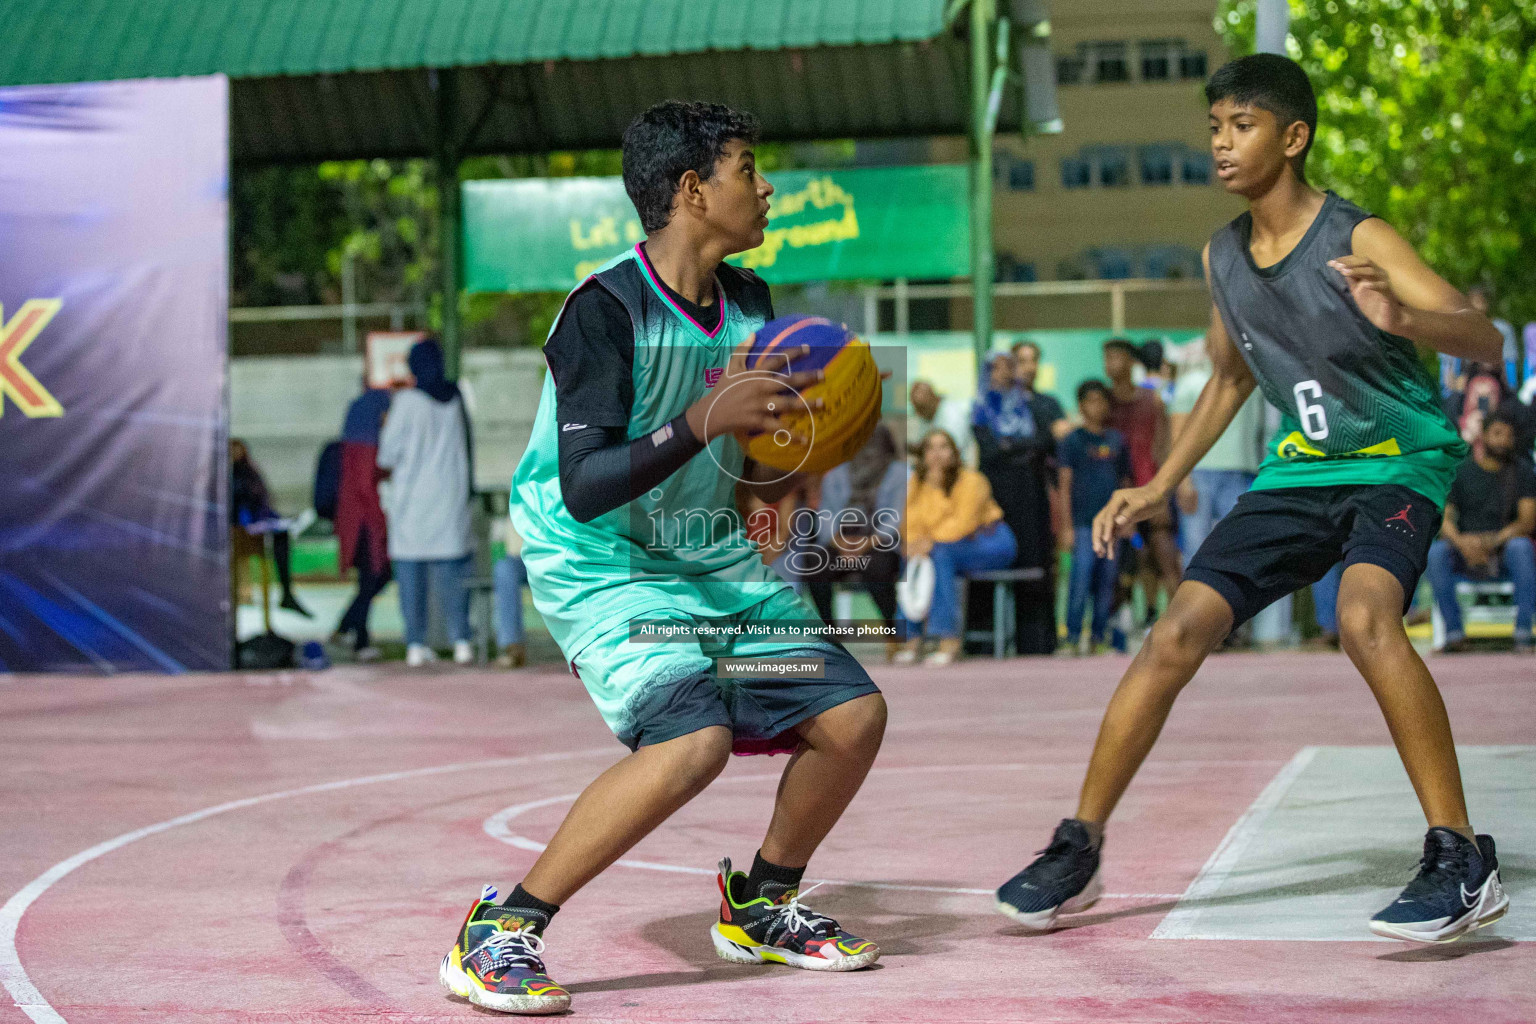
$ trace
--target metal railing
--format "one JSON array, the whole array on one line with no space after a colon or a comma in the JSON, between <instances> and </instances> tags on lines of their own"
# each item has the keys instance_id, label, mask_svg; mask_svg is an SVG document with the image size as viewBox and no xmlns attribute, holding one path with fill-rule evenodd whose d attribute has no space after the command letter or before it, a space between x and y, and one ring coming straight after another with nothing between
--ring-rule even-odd
<instances>
[{"instance_id":1,"label":"metal railing","mask_svg":"<svg viewBox=\"0 0 1536 1024\"><path fill-rule=\"evenodd\" d=\"M1135 293L1176 292L1206 292L1205 281L1197 279L1133 279L1032 282L1001 282L993 284L992 293L997 298L1059 297L1081 295L1105 295L1109 298L1111 331L1119 332L1126 329L1126 294ZM879 300L892 299L895 305L895 334L909 334L909 303L915 299L971 299L973 287L969 281L915 285L904 279L897 279L890 285L870 286L863 288L865 328L867 334L879 333Z\"/></svg>"},{"instance_id":2,"label":"metal railing","mask_svg":"<svg viewBox=\"0 0 1536 1024\"><path fill-rule=\"evenodd\" d=\"M425 321L426 308L418 304L380 302L319 305L247 307L232 308L227 312L230 323L265 323L328 320L340 320L343 326L342 351L348 354L359 352L357 321L363 318L389 317L392 330L404 330L408 316L418 323Z\"/></svg>"}]
</instances>

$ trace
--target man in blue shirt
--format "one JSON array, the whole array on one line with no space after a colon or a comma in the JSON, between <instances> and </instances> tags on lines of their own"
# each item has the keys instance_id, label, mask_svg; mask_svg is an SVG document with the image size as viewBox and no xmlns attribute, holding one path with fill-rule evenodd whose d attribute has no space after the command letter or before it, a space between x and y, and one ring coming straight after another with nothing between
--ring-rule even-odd
<instances>
[{"instance_id":1,"label":"man in blue shirt","mask_svg":"<svg viewBox=\"0 0 1536 1024\"><path fill-rule=\"evenodd\" d=\"M1112 401L1108 388L1098 380L1083 381L1076 392L1083 425L1064 437L1058 449L1061 491L1067 498L1074 536L1067 616L1067 639L1069 648L1078 647L1085 605L1090 591L1094 598L1090 644L1096 648L1104 642L1106 625L1113 610L1118 574L1115 559L1097 557L1093 549L1091 528L1094 516L1108 501L1114 491L1128 485L1130 474L1129 450L1121 433L1107 426Z\"/></svg>"}]
</instances>

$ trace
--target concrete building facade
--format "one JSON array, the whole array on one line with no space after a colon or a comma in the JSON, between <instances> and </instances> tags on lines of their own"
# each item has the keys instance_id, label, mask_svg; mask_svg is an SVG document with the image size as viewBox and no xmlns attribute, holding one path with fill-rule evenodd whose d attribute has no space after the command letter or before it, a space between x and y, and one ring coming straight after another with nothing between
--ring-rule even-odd
<instances>
[{"instance_id":1,"label":"concrete building facade","mask_svg":"<svg viewBox=\"0 0 1536 1024\"><path fill-rule=\"evenodd\" d=\"M1063 133L1021 140L1016 134L1000 135L994 147L994 229L999 281L1041 281L1132 278L1200 278L1200 251L1212 232L1242 210L1242 202L1220 189L1212 174L1203 84L1229 55L1214 27L1214 0L1094 0L1050 5ZM1100 318L1102 301L1000 298L997 319L999 329L1078 325ZM1148 326L1200 326L1208 317L1209 301L1198 289L1130 299L1130 321ZM964 141L956 139L941 142L942 159L964 159ZM969 302L955 302L951 324L958 330L969 326Z\"/></svg>"}]
</instances>

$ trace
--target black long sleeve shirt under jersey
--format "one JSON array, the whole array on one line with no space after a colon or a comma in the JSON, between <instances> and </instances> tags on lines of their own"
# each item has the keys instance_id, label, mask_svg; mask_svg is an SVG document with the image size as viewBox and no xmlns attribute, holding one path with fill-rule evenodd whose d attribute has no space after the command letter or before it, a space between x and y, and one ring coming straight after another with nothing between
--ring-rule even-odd
<instances>
[{"instance_id":1,"label":"black long sleeve shirt under jersey","mask_svg":"<svg viewBox=\"0 0 1536 1024\"><path fill-rule=\"evenodd\" d=\"M545 358L556 385L556 420L559 427L559 472L563 502L577 522L586 522L633 500L669 477L704 447L681 414L670 422L672 436L659 444L649 436L627 441L633 403L634 326L622 302L599 284L589 283L572 297L545 348ZM708 331L717 327L722 310L717 298L706 308L688 301L662 282L669 298Z\"/></svg>"}]
</instances>

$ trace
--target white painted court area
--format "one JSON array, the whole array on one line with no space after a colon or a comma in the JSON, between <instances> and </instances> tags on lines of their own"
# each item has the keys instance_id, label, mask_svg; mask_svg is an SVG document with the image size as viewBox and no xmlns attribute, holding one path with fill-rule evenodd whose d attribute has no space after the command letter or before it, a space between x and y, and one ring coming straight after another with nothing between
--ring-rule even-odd
<instances>
[{"instance_id":1,"label":"white painted court area","mask_svg":"<svg viewBox=\"0 0 1536 1024\"><path fill-rule=\"evenodd\" d=\"M1175 908L1153 934L1157 938L1341 941L1372 941L1365 921L1387 903L1416 871L1425 825L1407 778L1393 747L1307 747L1282 771L1238 823ZM1536 746L1474 746L1458 748L1472 823L1479 831L1493 834L1499 845L1502 881L1512 900L1505 919L1476 933L1478 937L1536 941L1536 813Z\"/></svg>"}]
</instances>

